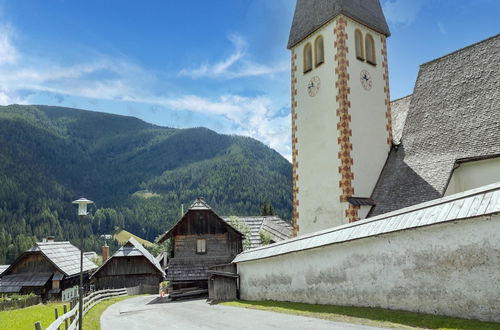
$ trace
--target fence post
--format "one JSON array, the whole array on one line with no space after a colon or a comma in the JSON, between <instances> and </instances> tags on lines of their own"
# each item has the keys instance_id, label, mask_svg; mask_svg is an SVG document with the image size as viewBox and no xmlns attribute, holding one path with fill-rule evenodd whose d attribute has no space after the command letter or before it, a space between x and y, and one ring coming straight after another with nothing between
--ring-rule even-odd
<instances>
[{"instance_id":1,"label":"fence post","mask_svg":"<svg viewBox=\"0 0 500 330\"><path fill-rule=\"evenodd\" d=\"M35 330L42 330L41 323L40 322L36 322L35 325Z\"/></svg>"},{"instance_id":2,"label":"fence post","mask_svg":"<svg viewBox=\"0 0 500 330\"><path fill-rule=\"evenodd\" d=\"M59 316L58 315L58 311L56 307L54 311L55 311L55 320L57 320ZM59 327L56 329L59 330Z\"/></svg>"},{"instance_id":3,"label":"fence post","mask_svg":"<svg viewBox=\"0 0 500 330\"><path fill-rule=\"evenodd\" d=\"M68 328L68 320L67 317L64 321L65 325L65 330L69 329ZM66 314L67 312L67 306L65 303L63 306L63 313Z\"/></svg>"}]
</instances>

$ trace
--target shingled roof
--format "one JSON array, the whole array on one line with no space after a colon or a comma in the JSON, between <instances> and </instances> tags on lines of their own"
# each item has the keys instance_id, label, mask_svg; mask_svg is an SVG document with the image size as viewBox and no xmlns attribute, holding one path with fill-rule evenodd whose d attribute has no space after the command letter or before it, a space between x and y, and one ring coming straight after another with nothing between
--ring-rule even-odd
<instances>
[{"instance_id":1,"label":"shingled roof","mask_svg":"<svg viewBox=\"0 0 500 330\"><path fill-rule=\"evenodd\" d=\"M377 215L441 197L444 193L456 162L462 159L493 157L500 154L500 53L500 34L422 65L411 98L400 100L398 107L404 111L408 111L401 137L395 136L395 143L400 145L391 150L390 154L372 195L377 204L370 212L370 216Z\"/></svg>"},{"instance_id":2,"label":"shingled roof","mask_svg":"<svg viewBox=\"0 0 500 330\"><path fill-rule=\"evenodd\" d=\"M298 0L296 6L295 12L288 42L288 48L290 49L325 24L338 15L343 14L389 37L390 32L381 7L379 0Z\"/></svg>"},{"instance_id":3,"label":"shingled roof","mask_svg":"<svg viewBox=\"0 0 500 330\"><path fill-rule=\"evenodd\" d=\"M102 264L99 268L91 277L94 277L99 271L101 269L113 258L127 257L144 256L165 278L165 273L159 262L147 249L133 237L130 237L128 241L121 247L107 260Z\"/></svg>"},{"instance_id":4,"label":"shingled roof","mask_svg":"<svg viewBox=\"0 0 500 330\"><path fill-rule=\"evenodd\" d=\"M239 220L245 222L250 228L250 248L258 247L262 245L260 234L261 231L264 231L268 233L273 241L276 242L291 238L293 233L293 227L288 223L276 216L243 216L241 217L237 217ZM227 216L222 217L227 223L231 224L231 217Z\"/></svg>"}]
</instances>

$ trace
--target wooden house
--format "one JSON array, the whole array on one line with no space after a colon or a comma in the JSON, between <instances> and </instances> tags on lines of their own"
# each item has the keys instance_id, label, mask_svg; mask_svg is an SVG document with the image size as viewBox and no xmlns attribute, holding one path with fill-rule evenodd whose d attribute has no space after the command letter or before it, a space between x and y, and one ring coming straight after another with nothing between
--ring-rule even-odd
<instances>
[{"instance_id":1,"label":"wooden house","mask_svg":"<svg viewBox=\"0 0 500 330\"><path fill-rule=\"evenodd\" d=\"M216 265L229 264L242 250L242 242L244 235L218 216L207 204L203 199L197 199L177 223L159 239L159 243L171 238L171 251L168 259L167 280L171 281L174 290L180 290L188 288L198 288L202 290L208 290L209 268Z\"/></svg>"},{"instance_id":2,"label":"wooden house","mask_svg":"<svg viewBox=\"0 0 500 330\"><path fill-rule=\"evenodd\" d=\"M134 287L140 285L145 288L141 292L158 293L159 283L165 279L165 274L161 266L154 256L151 255L134 237L130 237L128 241L121 247L108 259L91 276L91 283L95 285L96 289Z\"/></svg>"},{"instance_id":3,"label":"wooden house","mask_svg":"<svg viewBox=\"0 0 500 330\"><path fill-rule=\"evenodd\" d=\"M79 285L80 265L80 250L69 242L56 242L50 239L46 242L42 242L36 243L33 247L26 251L11 265L0 275L0 293L19 293L23 294L34 293L40 296L45 300L50 299L60 299L63 290ZM84 281L87 281L90 274L98 266L84 256L83 263Z\"/></svg>"}]
</instances>

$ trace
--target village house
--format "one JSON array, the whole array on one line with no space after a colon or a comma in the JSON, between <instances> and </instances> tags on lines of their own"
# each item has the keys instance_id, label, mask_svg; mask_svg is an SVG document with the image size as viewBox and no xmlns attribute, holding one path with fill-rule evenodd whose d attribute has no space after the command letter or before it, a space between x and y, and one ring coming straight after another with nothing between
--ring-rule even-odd
<instances>
[{"instance_id":1,"label":"village house","mask_svg":"<svg viewBox=\"0 0 500 330\"><path fill-rule=\"evenodd\" d=\"M91 282L97 290L111 288L122 288L142 286L141 292L158 293L159 283L165 279L165 273L158 261L133 237L130 237L128 241L121 247L94 272L90 278Z\"/></svg>"},{"instance_id":2,"label":"village house","mask_svg":"<svg viewBox=\"0 0 500 330\"><path fill-rule=\"evenodd\" d=\"M23 294L34 293L40 296L45 300L50 299L62 299L62 291L79 285L80 265L80 258L81 254L79 249L67 241L57 242L52 238L48 238L47 241L35 243L33 247L26 251L11 265L0 275L0 293L18 293ZM87 281L91 272L98 267L92 262L84 256L83 263L84 281Z\"/></svg>"},{"instance_id":3,"label":"village house","mask_svg":"<svg viewBox=\"0 0 500 330\"><path fill-rule=\"evenodd\" d=\"M242 250L242 242L244 235L218 216L203 199L199 198L194 202L178 222L159 239L160 244L171 238L171 250L168 260L167 279L171 284L174 291L191 289L195 293L208 293L208 286L209 268L216 265L229 264Z\"/></svg>"}]
</instances>

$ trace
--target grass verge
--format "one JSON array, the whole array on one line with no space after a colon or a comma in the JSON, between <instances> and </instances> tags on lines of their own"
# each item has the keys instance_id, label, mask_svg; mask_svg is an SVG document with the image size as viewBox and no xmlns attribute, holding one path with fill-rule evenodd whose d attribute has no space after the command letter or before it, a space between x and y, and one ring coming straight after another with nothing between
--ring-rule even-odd
<instances>
[{"instance_id":1,"label":"grass verge","mask_svg":"<svg viewBox=\"0 0 500 330\"><path fill-rule=\"evenodd\" d=\"M486 322L434 315L414 313L412 312L374 308L355 307L324 305L316 305L300 303L269 301L232 301L221 304L228 306L248 308L311 317L341 322L360 324L379 327L406 329L424 328L433 329L500 329L500 323Z\"/></svg>"},{"instance_id":2,"label":"grass verge","mask_svg":"<svg viewBox=\"0 0 500 330\"><path fill-rule=\"evenodd\" d=\"M138 296L121 296L123 297L112 298L101 302L94 306L84 315L83 324L82 328L86 330L101 330L100 323L100 318L103 312L110 306L120 301Z\"/></svg>"},{"instance_id":3,"label":"grass verge","mask_svg":"<svg viewBox=\"0 0 500 330\"><path fill-rule=\"evenodd\" d=\"M63 303L49 303L48 305L40 304L20 309L10 310L0 312L0 330L7 330L13 329L24 330L31 330L35 329L35 323L40 321L43 329L52 323L55 319L55 309L58 309L59 316L63 314ZM67 306L69 311L69 303L66 303Z\"/></svg>"}]
</instances>

